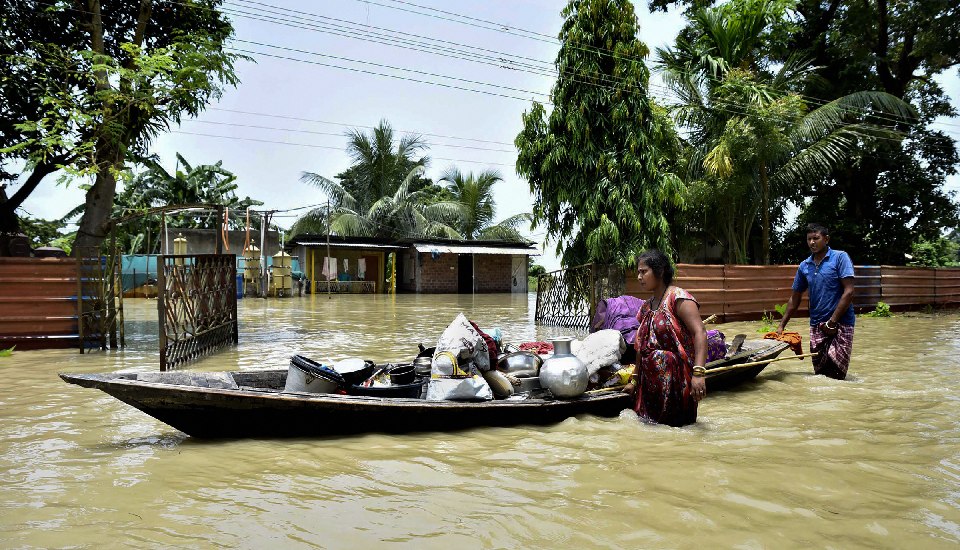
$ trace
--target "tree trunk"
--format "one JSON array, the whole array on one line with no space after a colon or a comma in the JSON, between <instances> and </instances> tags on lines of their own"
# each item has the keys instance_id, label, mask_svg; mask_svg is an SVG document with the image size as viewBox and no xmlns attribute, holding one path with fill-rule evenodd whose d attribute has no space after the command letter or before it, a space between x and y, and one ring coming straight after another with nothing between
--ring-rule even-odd
<instances>
[{"instance_id":1,"label":"tree trunk","mask_svg":"<svg viewBox=\"0 0 960 550\"><path fill-rule=\"evenodd\" d=\"M761 241L762 256L761 261L762 265L769 265L770 261L770 217L769 194L769 182L766 163L761 160L760 169L760 178L762 189L762 243Z\"/></svg>"},{"instance_id":2,"label":"tree trunk","mask_svg":"<svg viewBox=\"0 0 960 550\"><path fill-rule=\"evenodd\" d=\"M116 190L116 173L123 168L123 155L116 143L102 143L98 150L98 157L110 160L100 165L94 184L87 192L85 200L85 210L81 219L72 250L72 255L80 256L86 253L99 253L99 246L107 235L110 229L110 222Z\"/></svg>"}]
</instances>

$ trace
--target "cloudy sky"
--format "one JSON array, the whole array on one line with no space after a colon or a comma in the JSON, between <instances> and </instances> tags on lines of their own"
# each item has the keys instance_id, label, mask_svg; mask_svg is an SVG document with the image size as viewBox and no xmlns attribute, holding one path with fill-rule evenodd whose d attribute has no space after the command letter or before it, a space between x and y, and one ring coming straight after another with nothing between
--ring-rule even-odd
<instances>
[{"instance_id":1,"label":"cloudy sky","mask_svg":"<svg viewBox=\"0 0 960 550\"><path fill-rule=\"evenodd\" d=\"M196 120L187 121L156 139L153 149L172 172L177 151L193 165L223 161L223 166L238 175L239 193L263 201L267 209L284 210L322 203L327 199L320 191L298 181L303 170L332 177L349 166L344 133L353 128L365 130L385 118L397 130L421 134L430 146L428 176L437 179L445 168L456 165L462 172L497 169L504 178L495 188L498 220L531 209L532 200L527 183L516 175L513 140L521 128L521 116L533 100L546 101L554 78L552 67L559 45L556 39L565 0L321 0L226 0L224 7L237 30L230 47L253 58L254 62L240 62L237 69L242 84L230 90ZM33 216L48 218L60 217L84 199L75 185L65 190L48 177L23 207ZM684 22L678 12L650 15L643 1L636 6L643 40L652 49L670 44ZM539 261L549 269L560 267L550 244ZM943 79L953 99L960 97L956 72ZM670 94L654 79L650 93L662 100ZM275 220L288 228L295 214L278 213ZM960 137L960 121L953 120L944 129ZM536 228L526 233L533 240L543 243L543 230Z\"/></svg>"}]
</instances>

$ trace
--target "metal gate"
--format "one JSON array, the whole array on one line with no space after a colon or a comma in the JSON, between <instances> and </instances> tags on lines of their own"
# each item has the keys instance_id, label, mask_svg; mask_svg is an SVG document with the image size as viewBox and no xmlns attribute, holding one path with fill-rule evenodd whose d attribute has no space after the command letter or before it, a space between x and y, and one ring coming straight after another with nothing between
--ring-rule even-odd
<instances>
[{"instance_id":1,"label":"metal gate","mask_svg":"<svg viewBox=\"0 0 960 550\"><path fill-rule=\"evenodd\" d=\"M118 348L118 330L120 347L124 347L123 308L123 295L120 268L120 256L113 243L96 248L77 250L77 302L78 332L81 353L92 346L107 350L108 342L111 349ZM101 249L112 249L106 253L102 253Z\"/></svg>"},{"instance_id":2,"label":"metal gate","mask_svg":"<svg viewBox=\"0 0 960 550\"><path fill-rule=\"evenodd\" d=\"M591 320L597 304L601 299L621 295L624 290L624 271L614 266L602 266L595 264L586 264L547 273L538 277L537 298L535 314L535 325L570 327L583 330L589 329Z\"/></svg>"},{"instance_id":3,"label":"metal gate","mask_svg":"<svg viewBox=\"0 0 960 550\"><path fill-rule=\"evenodd\" d=\"M170 370L238 341L236 259L235 255L213 254L194 255L160 255L158 259L158 308L160 327L160 367L162 371Z\"/></svg>"}]
</instances>

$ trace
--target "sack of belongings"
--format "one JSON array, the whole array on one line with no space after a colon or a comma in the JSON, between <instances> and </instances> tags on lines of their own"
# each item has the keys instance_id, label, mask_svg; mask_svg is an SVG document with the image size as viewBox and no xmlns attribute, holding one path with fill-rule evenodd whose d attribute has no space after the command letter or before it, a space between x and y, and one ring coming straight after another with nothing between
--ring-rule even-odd
<instances>
[{"instance_id":1,"label":"sack of belongings","mask_svg":"<svg viewBox=\"0 0 960 550\"><path fill-rule=\"evenodd\" d=\"M431 376L428 386L426 399L431 401L448 400L491 400L493 395L490 387L480 373L490 370L489 348L483 338L461 312L456 318L444 331L438 341L431 363Z\"/></svg>"}]
</instances>

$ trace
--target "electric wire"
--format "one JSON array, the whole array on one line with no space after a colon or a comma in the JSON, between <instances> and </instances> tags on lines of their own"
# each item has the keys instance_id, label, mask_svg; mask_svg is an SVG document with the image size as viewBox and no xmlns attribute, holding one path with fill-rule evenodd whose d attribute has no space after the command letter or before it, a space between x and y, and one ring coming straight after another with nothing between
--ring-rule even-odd
<instances>
[{"instance_id":1,"label":"electric wire","mask_svg":"<svg viewBox=\"0 0 960 550\"><path fill-rule=\"evenodd\" d=\"M485 29L543 41L551 41L561 45L559 38L525 29L436 8L425 6L402 0L385 0L393 3L407 5L426 10L485 24ZM603 53L618 59L640 62L645 60L619 54L610 49L596 46L569 45L569 47L592 53ZM373 0L356 0L363 3L376 5L389 9L393 9L430 17L441 19L469 26L469 22L457 20L389 5ZM801 94L796 95L814 104L825 105L831 101ZM932 122L950 126L960 127L960 123ZM708 79L720 81L705 74ZM695 72L687 74L696 76Z\"/></svg>"},{"instance_id":2,"label":"electric wire","mask_svg":"<svg viewBox=\"0 0 960 550\"><path fill-rule=\"evenodd\" d=\"M189 119L182 122L246 128L263 130L280 131L328 136L344 137L344 133L322 132L307 130L287 128L226 122L201 120L195 119ZM430 143L429 147L445 147L493 152L512 153L516 153L516 149L499 149L461 145L438 143Z\"/></svg>"},{"instance_id":3,"label":"electric wire","mask_svg":"<svg viewBox=\"0 0 960 550\"><path fill-rule=\"evenodd\" d=\"M172 133L195 136L226 139L271 144L295 146L331 150L343 151L343 147L292 142L235 136L230 136L187 131L181 130L171 130ZM439 157L431 157L432 159L453 162L457 162L507 167L515 167L511 164L474 160Z\"/></svg>"}]
</instances>

